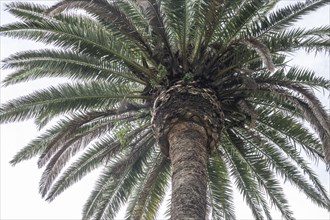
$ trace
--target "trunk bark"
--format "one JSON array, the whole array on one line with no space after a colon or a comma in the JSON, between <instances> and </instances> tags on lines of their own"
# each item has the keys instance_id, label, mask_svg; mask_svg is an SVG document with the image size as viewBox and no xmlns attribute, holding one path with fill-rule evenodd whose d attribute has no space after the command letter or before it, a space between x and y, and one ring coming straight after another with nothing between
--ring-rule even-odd
<instances>
[{"instance_id":1,"label":"trunk bark","mask_svg":"<svg viewBox=\"0 0 330 220\"><path fill-rule=\"evenodd\" d=\"M203 127L193 122L182 122L173 126L168 135L169 145L169 154L172 165L172 190L171 213L171 219L174 220L191 219L198 220L202 220L206 218L206 207L207 201L206 197L207 193L207 162L208 158L207 139L207 133Z\"/></svg>"},{"instance_id":2,"label":"trunk bark","mask_svg":"<svg viewBox=\"0 0 330 220\"><path fill-rule=\"evenodd\" d=\"M172 191L171 220L178 220L186 219L203 220L206 218L207 194L207 183L208 179L207 172L207 163L209 154L215 149L219 134L222 128L224 118L218 98L212 89L200 87L196 81L187 83L183 81L178 81L175 85L160 93L154 102L152 117L152 121L154 133L161 151L170 158L172 170Z\"/></svg>"}]
</instances>

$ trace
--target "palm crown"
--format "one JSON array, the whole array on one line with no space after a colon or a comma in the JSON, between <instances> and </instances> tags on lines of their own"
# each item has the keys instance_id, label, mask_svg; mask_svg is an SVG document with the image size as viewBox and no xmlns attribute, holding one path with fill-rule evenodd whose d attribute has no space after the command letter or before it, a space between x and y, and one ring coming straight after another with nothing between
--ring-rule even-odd
<instances>
[{"instance_id":1,"label":"palm crown","mask_svg":"<svg viewBox=\"0 0 330 220\"><path fill-rule=\"evenodd\" d=\"M296 3L277 10L273 10L278 1L251 0L247 1L155 0L92 0L62 0L51 8L29 3L9 3L6 8L22 21L0 27L1 35L28 39L53 45L57 48L22 52L3 59L3 67L16 70L2 82L6 86L45 77L64 77L70 82L35 92L10 101L1 106L0 122L13 122L34 118L37 126L44 129L43 134L33 140L15 156L11 163L15 164L40 154L38 166L45 167L40 183L40 193L48 200L52 200L67 188L98 167L105 167L83 209L83 218L112 219L124 203L128 202L126 219L151 219L155 218L171 178L166 137L168 130L159 125L176 121L170 112L179 107L182 111L175 111L176 117L197 122L204 121L203 117L196 117L179 103L170 109L163 103L167 96L180 93L201 94L211 101L217 109L213 115L205 114L212 125L208 133L211 137L208 164L208 201L213 218L234 219L232 193L233 183L240 191L256 219L271 218L268 202L277 207L286 219L292 219L292 214L280 185L279 176L288 180L318 205L330 210L330 201L326 191L300 152L304 151L310 160L330 162L330 127L329 116L311 89L330 89L330 82L308 70L286 65L286 54L301 48L309 52L329 52L329 26L307 29L289 27L304 15L328 4L329 0L315 0ZM84 152L63 171L66 164L79 150ZM305 127L304 121L309 122L316 134ZM168 118L158 117L159 111L168 113ZM84 9L81 13L69 9ZM43 127L51 122L51 126Z\"/></svg>"}]
</instances>

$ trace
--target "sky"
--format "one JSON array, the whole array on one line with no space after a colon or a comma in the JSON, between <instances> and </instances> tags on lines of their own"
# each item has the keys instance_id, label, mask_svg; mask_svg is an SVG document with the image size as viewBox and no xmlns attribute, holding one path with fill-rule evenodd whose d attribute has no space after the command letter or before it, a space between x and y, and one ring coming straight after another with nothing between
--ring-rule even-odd
<instances>
[{"instance_id":1,"label":"sky","mask_svg":"<svg viewBox=\"0 0 330 220\"><path fill-rule=\"evenodd\" d=\"M1 197L0 204L0 219L3 220L40 220L68 220L81 219L81 210L93 187L94 182L97 178L98 172L94 172L87 176L81 181L71 187L51 203L44 201L38 192L38 185L42 170L37 168L36 158L20 163L13 168L9 163L13 156L39 133L31 120L19 123L0 125L0 160L1 164L0 171L0 193ZM296 189L285 183L285 192L297 220L325 220L330 219L330 214L326 211L317 207ZM307 56L300 52L293 55L291 63L310 68L315 70L318 74L330 79L330 59L321 54L316 56L313 53ZM54 84L54 81L46 79L31 83L18 85L5 88L1 88L1 103L18 96L26 94L36 89ZM0 40L0 60L1 60L16 52L30 49L43 48L46 47L29 41L17 40L1 37ZM299 26L310 27L330 24L330 5L318 11L305 17L303 21L297 24ZM251 213L238 194L239 193L235 193L235 203L237 219L252 219ZM317 167L312 164L325 187L330 190L330 175L326 170L324 164L319 163ZM1 25L8 23L13 22L14 18L4 11L4 4L12 1L0 0L1 18L0 16ZM328 94L320 98L324 105L330 108L329 98ZM30 0L30 2L38 2L45 4L51 5L56 1L34 1ZM1 70L0 78L2 79L11 72ZM273 210L274 215L274 219L281 219L280 213ZM293 1L284 1L284 5ZM122 217L118 215L118 220Z\"/></svg>"}]
</instances>

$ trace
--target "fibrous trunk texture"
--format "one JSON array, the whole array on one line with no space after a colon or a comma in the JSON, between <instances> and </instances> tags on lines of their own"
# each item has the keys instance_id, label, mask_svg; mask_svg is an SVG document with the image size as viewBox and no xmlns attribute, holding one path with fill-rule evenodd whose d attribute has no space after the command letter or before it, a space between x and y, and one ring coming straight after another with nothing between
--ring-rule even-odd
<instances>
[{"instance_id":1,"label":"fibrous trunk texture","mask_svg":"<svg viewBox=\"0 0 330 220\"><path fill-rule=\"evenodd\" d=\"M223 123L224 118L217 98L214 92L210 89L198 86L198 83L191 82L187 83L181 81L159 95L155 101L154 105L152 122L155 135L161 150L171 160L172 176L172 195L171 220L192 219L200 220L206 218L207 173L207 163L210 152L215 148Z\"/></svg>"},{"instance_id":2,"label":"fibrous trunk texture","mask_svg":"<svg viewBox=\"0 0 330 220\"><path fill-rule=\"evenodd\" d=\"M169 154L172 166L172 187L171 210L171 220L193 219L200 220L205 219L206 215L206 205L207 183L207 168L208 152L206 147L207 143L207 136L204 128L192 122L185 122L174 125L169 134L169 146L170 144Z\"/></svg>"},{"instance_id":3,"label":"fibrous trunk texture","mask_svg":"<svg viewBox=\"0 0 330 220\"><path fill-rule=\"evenodd\" d=\"M178 83L160 94L155 101L153 111L153 116L152 120L154 132L162 152L167 156L169 155L169 150L168 133L174 125L185 121L189 122L193 122L205 128L208 136L207 143L208 150L210 151L215 147L218 137L218 136L223 124L223 116L218 99L213 91L210 89L198 87L192 82L188 84L184 84L183 82L178 82Z\"/></svg>"}]
</instances>

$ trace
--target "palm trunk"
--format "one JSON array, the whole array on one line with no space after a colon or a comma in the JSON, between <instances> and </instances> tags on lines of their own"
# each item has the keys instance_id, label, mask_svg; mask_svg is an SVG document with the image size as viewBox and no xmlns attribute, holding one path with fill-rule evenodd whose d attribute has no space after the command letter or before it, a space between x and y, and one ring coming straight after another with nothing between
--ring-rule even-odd
<instances>
[{"instance_id":1,"label":"palm trunk","mask_svg":"<svg viewBox=\"0 0 330 220\"><path fill-rule=\"evenodd\" d=\"M207 162L208 158L207 141L207 136L203 127L192 122L182 122L174 126L169 133L169 154L172 165L172 190L171 213L171 220L193 219L200 220L205 219L206 215L207 176Z\"/></svg>"},{"instance_id":2,"label":"palm trunk","mask_svg":"<svg viewBox=\"0 0 330 220\"><path fill-rule=\"evenodd\" d=\"M172 190L171 213L171 220L178 220L187 219L202 220L206 218L207 192L207 183L208 179L207 172L207 163L209 154L216 146L217 140L223 124L223 112L214 91L206 88L195 87L195 82L186 83L182 81L163 92L155 99L152 120L154 133L161 151L170 158L172 170Z\"/></svg>"}]
</instances>

